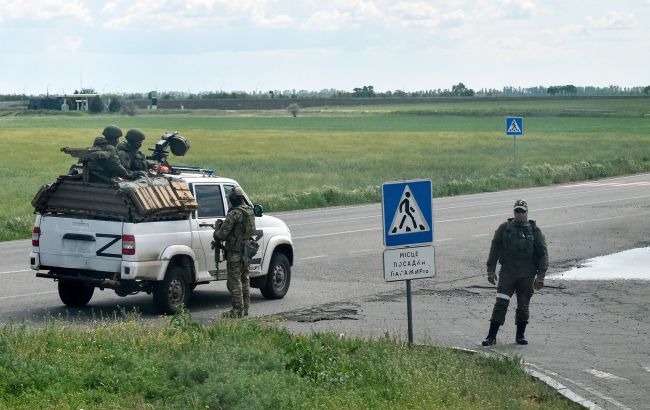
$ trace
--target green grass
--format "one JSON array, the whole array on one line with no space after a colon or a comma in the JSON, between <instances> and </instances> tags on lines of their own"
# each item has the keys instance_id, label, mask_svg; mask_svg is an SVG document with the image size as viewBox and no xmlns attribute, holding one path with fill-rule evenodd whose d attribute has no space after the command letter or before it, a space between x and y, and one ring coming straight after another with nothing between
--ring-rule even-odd
<instances>
[{"instance_id":1,"label":"green grass","mask_svg":"<svg viewBox=\"0 0 650 410\"><path fill-rule=\"evenodd\" d=\"M188 313L184 312L172 318L149 323L132 316L112 323L100 321L87 325L52 322L40 328L9 324L0 326L0 408L25 409L181 409L441 409L452 408L475 409L571 409L580 407L566 401L547 386L535 381L523 371L517 358L494 358L435 347L411 347L385 338L370 341L340 337L332 334L294 335L266 323L253 321L222 321L206 326L193 323Z\"/></svg>"},{"instance_id":2,"label":"green grass","mask_svg":"<svg viewBox=\"0 0 650 410\"><path fill-rule=\"evenodd\" d=\"M0 146L5 147L0 172L0 240L28 238L33 218L30 201L41 185L55 180L57 175L65 173L74 160L58 150L64 146L78 147L88 146L105 125L113 123L125 129L139 127L148 135L144 145L152 146L163 131L179 130L192 143L187 157L171 159L172 163L215 168L218 174L237 179L256 203L261 203L269 212L325 206L375 202L380 200L380 187L383 182L403 179L430 178L433 182L435 196L442 196L550 184L641 172L650 170L650 117L605 118L601 117L531 117L525 119L525 136L517 141L518 169L513 169L513 140L504 136L504 116L415 115L400 113L398 105L393 112L356 113L336 115L319 115L291 118L288 113L280 112L276 116L260 115L217 116L209 112L167 113L129 117L105 115L14 117L0 117ZM638 99L628 103L639 109ZM611 104L621 104L624 100L612 100Z\"/></svg>"}]
</instances>

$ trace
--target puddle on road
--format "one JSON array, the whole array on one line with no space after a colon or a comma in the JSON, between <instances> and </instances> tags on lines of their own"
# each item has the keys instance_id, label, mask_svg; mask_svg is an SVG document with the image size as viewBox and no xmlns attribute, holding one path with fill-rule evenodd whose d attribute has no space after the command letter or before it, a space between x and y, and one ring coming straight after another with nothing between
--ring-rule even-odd
<instances>
[{"instance_id":1,"label":"puddle on road","mask_svg":"<svg viewBox=\"0 0 650 410\"><path fill-rule=\"evenodd\" d=\"M623 279L650 280L650 247L633 249L609 255L601 256L586 260L581 267L575 267L565 272L549 275L549 279L562 280L619 280Z\"/></svg>"}]
</instances>

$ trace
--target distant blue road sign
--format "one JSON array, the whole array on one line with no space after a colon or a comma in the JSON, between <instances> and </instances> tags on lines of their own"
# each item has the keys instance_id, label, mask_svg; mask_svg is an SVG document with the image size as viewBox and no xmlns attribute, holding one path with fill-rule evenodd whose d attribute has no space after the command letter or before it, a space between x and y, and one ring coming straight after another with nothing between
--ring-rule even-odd
<instances>
[{"instance_id":1,"label":"distant blue road sign","mask_svg":"<svg viewBox=\"0 0 650 410\"><path fill-rule=\"evenodd\" d=\"M506 136L523 136L524 132L523 117L506 117Z\"/></svg>"},{"instance_id":2,"label":"distant blue road sign","mask_svg":"<svg viewBox=\"0 0 650 410\"><path fill-rule=\"evenodd\" d=\"M412 181L387 182L382 185L382 215L384 238L384 245L388 247L433 243L432 191L432 180L410 180Z\"/></svg>"}]
</instances>

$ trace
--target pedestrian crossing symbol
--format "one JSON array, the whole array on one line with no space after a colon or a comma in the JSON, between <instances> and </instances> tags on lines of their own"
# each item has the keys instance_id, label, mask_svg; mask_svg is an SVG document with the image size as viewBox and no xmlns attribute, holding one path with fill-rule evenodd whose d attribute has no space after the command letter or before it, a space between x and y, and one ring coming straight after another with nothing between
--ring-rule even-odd
<instances>
[{"instance_id":1,"label":"pedestrian crossing symbol","mask_svg":"<svg viewBox=\"0 0 650 410\"><path fill-rule=\"evenodd\" d=\"M506 120L506 136L523 136L523 117L507 117Z\"/></svg>"},{"instance_id":2,"label":"pedestrian crossing symbol","mask_svg":"<svg viewBox=\"0 0 650 410\"><path fill-rule=\"evenodd\" d=\"M395 213L392 223L389 230L388 235L392 235L408 233L425 232L429 230L430 228L421 211L419 206L408 185L407 185L404 190L401 197L398 208Z\"/></svg>"},{"instance_id":3,"label":"pedestrian crossing symbol","mask_svg":"<svg viewBox=\"0 0 650 410\"><path fill-rule=\"evenodd\" d=\"M412 181L388 182L382 185L382 211L384 231L384 244L390 247L394 246L424 244L433 242L432 203L432 185L430 180L410 180Z\"/></svg>"},{"instance_id":4,"label":"pedestrian crossing symbol","mask_svg":"<svg viewBox=\"0 0 650 410\"><path fill-rule=\"evenodd\" d=\"M516 120L512 119L514 120L512 121L509 128L508 129L508 133L521 133L521 130Z\"/></svg>"}]
</instances>

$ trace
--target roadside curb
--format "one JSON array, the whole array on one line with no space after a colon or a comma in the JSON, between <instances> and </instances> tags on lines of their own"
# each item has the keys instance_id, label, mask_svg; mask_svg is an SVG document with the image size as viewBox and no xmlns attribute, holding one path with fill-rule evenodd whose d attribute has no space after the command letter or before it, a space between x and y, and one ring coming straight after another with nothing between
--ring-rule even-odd
<instances>
[{"instance_id":1,"label":"roadside curb","mask_svg":"<svg viewBox=\"0 0 650 410\"><path fill-rule=\"evenodd\" d=\"M541 372L539 367L530 363L524 362L523 365L525 371L534 378L544 383L569 400L590 410L603 410L603 408L591 401L584 398L571 390L551 377ZM497 355L507 356L504 354L496 351L486 352L460 347L451 346L451 349L473 354L477 354L486 356Z\"/></svg>"}]
</instances>

